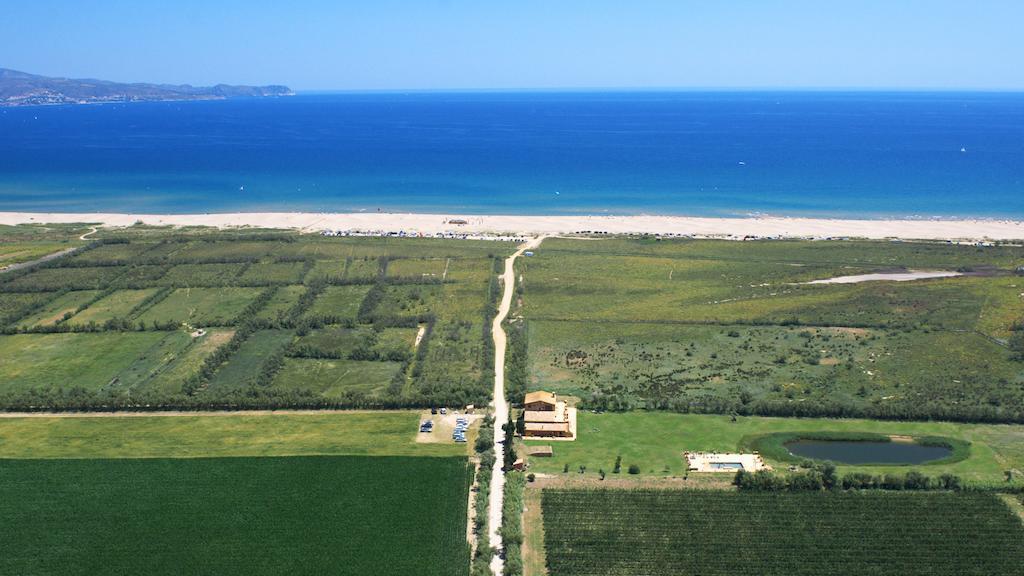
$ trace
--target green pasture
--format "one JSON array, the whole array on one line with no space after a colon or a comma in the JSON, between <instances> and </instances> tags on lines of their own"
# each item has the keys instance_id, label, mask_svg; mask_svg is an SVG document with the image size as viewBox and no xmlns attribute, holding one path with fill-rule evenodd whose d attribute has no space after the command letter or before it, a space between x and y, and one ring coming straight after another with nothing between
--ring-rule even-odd
<instances>
[{"instance_id":1,"label":"green pasture","mask_svg":"<svg viewBox=\"0 0 1024 576\"><path fill-rule=\"evenodd\" d=\"M382 411L378 412L334 412L235 414L198 414L89 417L85 416L0 418L0 459L77 458L176 458L322 455L411 456L458 456L467 454L468 446L443 443L419 443L415 441L420 416L418 411Z\"/></svg>"}]
</instances>

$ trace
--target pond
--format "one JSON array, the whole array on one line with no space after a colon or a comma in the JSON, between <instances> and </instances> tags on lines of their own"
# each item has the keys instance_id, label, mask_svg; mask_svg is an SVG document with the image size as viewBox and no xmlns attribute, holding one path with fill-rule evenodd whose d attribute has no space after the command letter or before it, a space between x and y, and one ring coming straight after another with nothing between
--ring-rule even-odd
<instances>
[{"instance_id":1,"label":"pond","mask_svg":"<svg viewBox=\"0 0 1024 576\"><path fill-rule=\"evenodd\" d=\"M830 461L841 464L921 464L945 458L951 455L952 450L945 446L928 446L910 442L815 440L803 439L785 443L785 446L791 454L805 458Z\"/></svg>"}]
</instances>

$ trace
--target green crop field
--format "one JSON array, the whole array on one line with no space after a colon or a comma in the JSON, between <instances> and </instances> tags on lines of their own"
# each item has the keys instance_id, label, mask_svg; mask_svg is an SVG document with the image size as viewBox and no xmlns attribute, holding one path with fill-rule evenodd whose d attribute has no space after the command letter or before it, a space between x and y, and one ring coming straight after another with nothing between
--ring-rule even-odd
<instances>
[{"instance_id":1,"label":"green crop field","mask_svg":"<svg viewBox=\"0 0 1024 576\"><path fill-rule=\"evenodd\" d=\"M546 490L542 494L545 551L550 576L601 576L702 574L709 576L753 573L767 575L897 574L905 576L1018 574L1024 562L1024 525L999 498L991 494L882 492L848 493L763 493L681 490L614 491Z\"/></svg>"},{"instance_id":2,"label":"green crop field","mask_svg":"<svg viewBox=\"0 0 1024 576\"><path fill-rule=\"evenodd\" d=\"M890 422L869 420L839 419L740 417L734 423L729 416L683 414L664 412L592 413L580 410L578 414L578 440L571 442L550 442L531 440L528 445L553 445L553 458L531 458L531 470L542 473L562 474L566 465L575 477L580 466L585 466L587 477L595 477L600 469L611 472L617 455L622 457L623 477L628 466L638 465L642 476L656 477L671 476L679 478L686 474L686 462L682 454L687 451L734 452L749 448L745 442L759 435L783 432L860 432L921 437L941 436L970 442L969 456L965 460L948 464L929 464L912 467L933 476L948 472L959 476L970 484L994 487L1024 486L1024 474L1018 474L1013 484L1006 483L1004 472L1009 469L1024 470L1024 425L963 424L944 422ZM840 466L841 473L860 471L876 474L907 472L908 467L886 466ZM769 464L783 471L789 462L768 460Z\"/></svg>"},{"instance_id":3,"label":"green crop field","mask_svg":"<svg viewBox=\"0 0 1024 576\"><path fill-rule=\"evenodd\" d=\"M1014 272L1024 261L1024 250L1014 246L981 247L940 244L877 242L740 242L634 239L571 240L548 238L534 256L516 264L524 279L522 308L529 344L529 386L579 396L584 406L619 410L642 407L694 412L816 416L858 416L906 419L934 418L973 421L1024 421L1024 338L1013 331L1024 322L1024 279ZM964 272L963 277L905 282L867 282L851 284L806 284L812 280L896 269L922 268Z\"/></svg>"},{"instance_id":4,"label":"green crop field","mask_svg":"<svg viewBox=\"0 0 1024 576\"><path fill-rule=\"evenodd\" d=\"M465 458L311 457L289 458L75 460L7 460L0 467L0 538L4 543L0 573L25 575L60 574L240 574L325 573L338 574L449 575L468 574L469 558L465 534L469 476Z\"/></svg>"}]
</instances>

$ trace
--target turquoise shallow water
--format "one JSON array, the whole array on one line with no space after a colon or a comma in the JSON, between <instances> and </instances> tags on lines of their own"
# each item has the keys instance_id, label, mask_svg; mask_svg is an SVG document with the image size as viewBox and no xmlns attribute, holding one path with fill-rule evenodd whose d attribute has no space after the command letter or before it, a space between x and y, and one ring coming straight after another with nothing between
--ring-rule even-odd
<instances>
[{"instance_id":1,"label":"turquoise shallow water","mask_svg":"<svg viewBox=\"0 0 1024 576\"><path fill-rule=\"evenodd\" d=\"M277 210L329 211L386 210L437 212L542 214L658 213L704 215L771 214L862 217L941 216L1024 217L1024 94L890 93L646 93L450 93L305 95L281 99L0 109L0 210L63 211L123 211L177 213Z\"/></svg>"}]
</instances>

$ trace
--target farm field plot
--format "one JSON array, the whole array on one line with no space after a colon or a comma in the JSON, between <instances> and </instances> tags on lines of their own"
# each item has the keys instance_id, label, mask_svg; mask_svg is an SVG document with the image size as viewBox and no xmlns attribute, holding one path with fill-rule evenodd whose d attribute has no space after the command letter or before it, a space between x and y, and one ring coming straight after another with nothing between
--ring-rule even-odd
<instances>
[{"instance_id":1,"label":"farm field plot","mask_svg":"<svg viewBox=\"0 0 1024 576\"><path fill-rule=\"evenodd\" d=\"M282 246L285 243L255 241L251 242L247 241L220 242L214 241L200 241L186 244L179 250L173 252L172 260L178 262L230 262L253 261L263 257Z\"/></svg>"},{"instance_id":2,"label":"farm field plot","mask_svg":"<svg viewBox=\"0 0 1024 576\"><path fill-rule=\"evenodd\" d=\"M164 299L144 312L138 319L144 323L163 322L188 323L195 326L229 325L260 292L260 288L178 288Z\"/></svg>"},{"instance_id":3,"label":"farm field plot","mask_svg":"<svg viewBox=\"0 0 1024 576\"><path fill-rule=\"evenodd\" d=\"M100 324L111 319L120 319L127 318L133 309L159 290L155 288L148 289L126 290L118 290L89 305L86 309L74 315L67 323L74 325L83 325L93 322Z\"/></svg>"},{"instance_id":4,"label":"farm field plot","mask_svg":"<svg viewBox=\"0 0 1024 576\"><path fill-rule=\"evenodd\" d=\"M428 313L433 309L437 299L441 295L443 288L437 285L402 285L400 286L387 286L384 290L383 298L374 311L375 314L397 314L403 316L415 316Z\"/></svg>"},{"instance_id":5,"label":"farm field plot","mask_svg":"<svg viewBox=\"0 0 1024 576\"><path fill-rule=\"evenodd\" d=\"M465 458L339 457L73 460L8 460L0 469L0 537L5 543L0 572L7 574L247 574L315 573L446 576L468 574L469 556L466 534L469 470Z\"/></svg>"},{"instance_id":6,"label":"farm field plot","mask_svg":"<svg viewBox=\"0 0 1024 576\"><path fill-rule=\"evenodd\" d=\"M277 288L270 300L256 313L255 318L272 321L282 318L295 306L302 294L306 292L306 287L299 285L292 286L282 286Z\"/></svg>"},{"instance_id":7,"label":"farm field plot","mask_svg":"<svg viewBox=\"0 0 1024 576\"><path fill-rule=\"evenodd\" d=\"M454 444L422 444L414 441L420 416L419 411L347 411L331 412L234 413L161 415L87 416L41 416L0 418L0 458L10 459L63 458L188 458L211 457L322 455L466 456L470 447Z\"/></svg>"},{"instance_id":8,"label":"farm field plot","mask_svg":"<svg viewBox=\"0 0 1024 576\"><path fill-rule=\"evenodd\" d=\"M203 361L218 348L228 342L234 334L234 330L228 329L208 329L205 335L197 338L190 338L190 342L182 349L174 352L160 369L151 374L140 386L141 390L158 392L158 394L171 395L181 393L183 383L197 374Z\"/></svg>"},{"instance_id":9,"label":"farm field plot","mask_svg":"<svg viewBox=\"0 0 1024 576\"><path fill-rule=\"evenodd\" d=\"M235 283L240 273L248 266L242 263L218 264L179 264L172 267L156 282L162 286L177 286L181 287L198 286L227 286Z\"/></svg>"},{"instance_id":10,"label":"farm field plot","mask_svg":"<svg viewBox=\"0 0 1024 576\"><path fill-rule=\"evenodd\" d=\"M329 286L317 298L307 312L306 316L320 316L333 318L354 320L362 302L370 288L369 286L357 285L355 286Z\"/></svg>"},{"instance_id":11,"label":"farm field plot","mask_svg":"<svg viewBox=\"0 0 1024 576\"><path fill-rule=\"evenodd\" d=\"M284 365L273 380L273 387L278 389L311 391L331 399L339 399L356 394L373 395L382 397L395 376L403 368L400 362L294 358L286 358Z\"/></svg>"},{"instance_id":12,"label":"farm field plot","mask_svg":"<svg viewBox=\"0 0 1024 576\"><path fill-rule=\"evenodd\" d=\"M184 347L188 335L162 332L106 332L97 334L87 333L25 334L0 336L0 356L4 360L0 365L0 378L4 392L24 392L29 390L53 388L98 390L114 381L124 372L131 370L144 370L143 366L157 367L164 359L160 356L147 357L147 352L168 338L183 336L186 340L176 340Z\"/></svg>"},{"instance_id":13,"label":"farm field plot","mask_svg":"<svg viewBox=\"0 0 1024 576\"><path fill-rule=\"evenodd\" d=\"M6 325L9 322L21 316L23 312L30 309L34 306L47 301L54 297L52 293L0 293L0 326Z\"/></svg>"},{"instance_id":14,"label":"farm field plot","mask_svg":"<svg viewBox=\"0 0 1024 576\"><path fill-rule=\"evenodd\" d=\"M79 307L86 304L100 293L99 291L87 290L69 292L57 297L45 305L37 312L21 320L19 324L24 327L30 328L40 326L49 326L55 324L64 319L65 315L73 315Z\"/></svg>"},{"instance_id":15,"label":"farm field plot","mask_svg":"<svg viewBox=\"0 0 1024 576\"><path fill-rule=\"evenodd\" d=\"M23 242L8 244L4 243L0 243L0 269L10 265L32 261L52 253L58 252L74 246L75 245L65 243L44 241L42 242Z\"/></svg>"},{"instance_id":16,"label":"farm field plot","mask_svg":"<svg viewBox=\"0 0 1024 576\"><path fill-rule=\"evenodd\" d=\"M88 265L92 264L107 265L126 263L155 247L155 244L147 243L119 243L102 245L73 256L69 261L75 265Z\"/></svg>"},{"instance_id":17,"label":"farm field plot","mask_svg":"<svg viewBox=\"0 0 1024 576\"><path fill-rule=\"evenodd\" d=\"M347 261L343 260L316 260L307 276L307 280L326 280L324 279L338 280L346 278Z\"/></svg>"},{"instance_id":18,"label":"farm field plot","mask_svg":"<svg viewBox=\"0 0 1024 576\"><path fill-rule=\"evenodd\" d=\"M321 357L338 359L373 360L383 359L397 361L407 360L412 354L417 330L409 328L388 328L379 330L368 327L350 328L330 327L312 331L298 340L295 349L300 352L297 356Z\"/></svg>"},{"instance_id":19,"label":"farm field plot","mask_svg":"<svg viewBox=\"0 0 1024 576\"><path fill-rule=\"evenodd\" d=\"M422 258L420 259L404 259L394 260L388 263L387 272L388 276L392 277L409 278L424 278L440 280L445 270L446 264L450 263L450 260L445 258L432 258L430 259Z\"/></svg>"},{"instance_id":20,"label":"farm field plot","mask_svg":"<svg viewBox=\"0 0 1024 576\"><path fill-rule=\"evenodd\" d=\"M382 268L381 261L375 258L353 258L348 260L343 271L345 280L356 282L362 281L363 282L372 281L380 276Z\"/></svg>"},{"instance_id":21,"label":"farm field plot","mask_svg":"<svg viewBox=\"0 0 1024 576\"><path fill-rule=\"evenodd\" d=\"M301 262L284 262L278 263L270 262L252 264L237 278L238 284L259 286L266 285L277 285L300 284L305 271L305 264Z\"/></svg>"},{"instance_id":22,"label":"farm field plot","mask_svg":"<svg viewBox=\"0 0 1024 576\"><path fill-rule=\"evenodd\" d=\"M950 472L970 484L991 487L1024 486L1024 479L1018 478L1008 485L1003 472L1008 469L1024 470L1024 425L963 424L943 422L890 422L873 420L841 419L740 417L734 423L730 416L680 414L665 412L592 413L581 409L578 413L578 437L576 441L555 443L553 457L530 459L531 471L561 475L566 465L575 477L580 466L586 466L585 476L596 477L598 469L612 470L616 457L622 456L623 477L629 465L638 465L642 477L684 477L687 465L682 453L688 451L725 453L743 451L747 441L762 435L781 432L856 432L919 437L940 436L970 442L969 455L965 460L946 464L925 464L913 466L839 466L840 473L856 472L905 474L909 468L934 476ZM767 463L783 471L789 463L767 459ZM541 440L530 440L527 445L552 444Z\"/></svg>"},{"instance_id":23,"label":"farm field plot","mask_svg":"<svg viewBox=\"0 0 1024 576\"><path fill-rule=\"evenodd\" d=\"M588 405L616 409L643 407L695 412L725 412L758 413L782 405L856 406L862 412L884 414L885 409L942 413L953 402L961 414L973 406L985 411L996 405L1011 413L1024 413L1024 366L1001 346L978 334L929 331L891 331L882 329L767 326L712 326L534 321L529 324L531 386L582 397Z\"/></svg>"},{"instance_id":24,"label":"farm field plot","mask_svg":"<svg viewBox=\"0 0 1024 576\"><path fill-rule=\"evenodd\" d=\"M62 289L80 290L101 289L120 275L124 270L119 267L108 266L104 267L44 268L34 270L24 275L6 281L4 277L0 275L0 287L3 291L16 292L32 292L55 291Z\"/></svg>"},{"instance_id":25,"label":"farm field plot","mask_svg":"<svg viewBox=\"0 0 1024 576\"><path fill-rule=\"evenodd\" d=\"M289 344L293 337L293 332L285 330L262 330L255 333L247 339L233 356L218 369L211 379L209 385L211 389L218 390L243 387L248 386L251 382L260 372L266 358Z\"/></svg>"},{"instance_id":26,"label":"farm field plot","mask_svg":"<svg viewBox=\"0 0 1024 576\"><path fill-rule=\"evenodd\" d=\"M545 490L542 496L546 555L550 576L649 575L703 574L708 576L747 573L754 566L758 574L771 575L891 574L908 575L989 575L1018 573L1024 558L1024 526L1002 501L992 494L929 492L765 493L685 490L681 491Z\"/></svg>"},{"instance_id":27,"label":"farm field plot","mask_svg":"<svg viewBox=\"0 0 1024 576\"><path fill-rule=\"evenodd\" d=\"M120 288L131 288L136 289L145 288L157 285L159 279L167 273L171 266L166 264L162 265L146 264L148 265L132 265L120 268L124 272L109 284L110 286Z\"/></svg>"}]
</instances>

